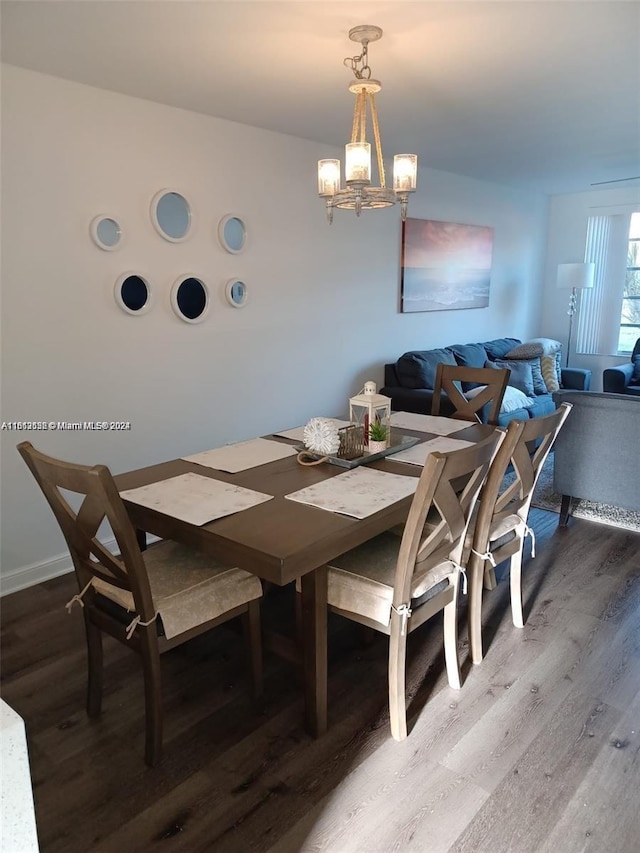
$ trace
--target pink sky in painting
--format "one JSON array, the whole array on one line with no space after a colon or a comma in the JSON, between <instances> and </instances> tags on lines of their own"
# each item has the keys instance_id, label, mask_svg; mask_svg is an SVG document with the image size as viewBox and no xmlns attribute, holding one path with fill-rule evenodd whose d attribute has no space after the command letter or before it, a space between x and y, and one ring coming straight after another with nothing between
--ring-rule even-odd
<instances>
[{"instance_id":1,"label":"pink sky in painting","mask_svg":"<svg viewBox=\"0 0 640 853\"><path fill-rule=\"evenodd\" d=\"M404 256L404 267L441 268L454 265L458 268L487 269L491 268L493 230L485 226L476 226L428 220L407 219L405 227Z\"/></svg>"}]
</instances>

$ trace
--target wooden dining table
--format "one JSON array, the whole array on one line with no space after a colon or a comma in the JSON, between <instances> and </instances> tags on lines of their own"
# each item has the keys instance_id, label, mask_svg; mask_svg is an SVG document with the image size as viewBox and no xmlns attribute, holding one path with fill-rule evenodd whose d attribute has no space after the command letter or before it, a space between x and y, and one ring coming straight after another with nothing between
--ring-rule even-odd
<instances>
[{"instance_id":1,"label":"wooden dining table","mask_svg":"<svg viewBox=\"0 0 640 853\"><path fill-rule=\"evenodd\" d=\"M286 499L286 495L343 473L346 469L328 462L309 467L298 464L296 456L288 457L232 474L181 459L177 459L120 474L115 479L119 491L137 488L190 472L272 495L273 499L242 511L199 526L125 499L125 505L133 523L139 531L185 544L208 554L220 561L239 567L281 587L300 578L302 606L302 649L298 650L303 673L306 729L316 738L327 730L327 562L406 520L412 497L407 497L363 519L354 518ZM396 474L418 477L423 470L420 466L394 461L392 455L371 463L373 467ZM494 429L485 425L471 424L451 437L475 442L484 438ZM404 429L392 431L427 440L436 436L414 430ZM273 435L263 437L294 445L293 441Z\"/></svg>"}]
</instances>

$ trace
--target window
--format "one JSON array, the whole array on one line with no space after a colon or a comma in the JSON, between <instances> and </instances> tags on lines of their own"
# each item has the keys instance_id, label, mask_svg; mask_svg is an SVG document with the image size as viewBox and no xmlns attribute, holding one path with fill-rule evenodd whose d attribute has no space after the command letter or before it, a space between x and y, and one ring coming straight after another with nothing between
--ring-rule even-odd
<instances>
[{"instance_id":1,"label":"window","mask_svg":"<svg viewBox=\"0 0 640 853\"><path fill-rule=\"evenodd\" d=\"M631 352L636 341L640 336L640 212L632 213L629 235L626 273L623 294L618 345L618 352Z\"/></svg>"},{"instance_id":2,"label":"window","mask_svg":"<svg viewBox=\"0 0 640 853\"><path fill-rule=\"evenodd\" d=\"M580 291L576 341L576 352L611 356L630 353L636 340L640 334L640 212L629 212L588 217L587 225L586 246L584 261L595 264L594 287Z\"/></svg>"}]
</instances>

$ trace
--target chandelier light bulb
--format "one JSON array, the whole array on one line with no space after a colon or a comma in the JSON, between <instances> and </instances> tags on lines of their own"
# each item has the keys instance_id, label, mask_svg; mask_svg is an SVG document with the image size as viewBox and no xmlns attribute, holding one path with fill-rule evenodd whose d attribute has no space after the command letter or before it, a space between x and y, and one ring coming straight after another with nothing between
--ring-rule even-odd
<instances>
[{"instance_id":1,"label":"chandelier light bulb","mask_svg":"<svg viewBox=\"0 0 640 853\"><path fill-rule=\"evenodd\" d=\"M345 175L347 184L354 183L369 184L371 181L371 144L364 142L348 143L345 147Z\"/></svg>"},{"instance_id":2,"label":"chandelier light bulb","mask_svg":"<svg viewBox=\"0 0 640 853\"><path fill-rule=\"evenodd\" d=\"M324 159L318 161L318 194L322 197L330 197L340 190L340 161L337 159Z\"/></svg>"},{"instance_id":3,"label":"chandelier light bulb","mask_svg":"<svg viewBox=\"0 0 640 853\"><path fill-rule=\"evenodd\" d=\"M397 192L411 192L415 191L417 183L417 155L413 154L394 155L394 190Z\"/></svg>"}]
</instances>

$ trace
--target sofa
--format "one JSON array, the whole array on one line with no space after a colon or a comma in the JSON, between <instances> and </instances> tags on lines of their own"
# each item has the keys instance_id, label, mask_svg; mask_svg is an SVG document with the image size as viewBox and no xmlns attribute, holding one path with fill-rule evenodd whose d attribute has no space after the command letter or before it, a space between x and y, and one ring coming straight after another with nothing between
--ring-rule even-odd
<instances>
[{"instance_id":1,"label":"sofa","mask_svg":"<svg viewBox=\"0 0 640 853\"><path fill-rule=\"evenodd\" d=\"M556 405L565 402L571 403L573 408L557 438L554 447L554 491L562 496L560 526L566 526L570 510L572 497L603 503L634 511L640 511L640 458L636 441L640 422L640 398L632 395L562 390L552 394Z\"/></svg>"},{"instance_id":2,"label":"sofa","mask_svg":"<svg viewBox=\"0 0 640 853\"><path fill-rule=\"evenodd\" d=\"M640 396L640 337L636 342L629 362L618 366L603 370L603 391L607 393L624 394L635 396Z\"/></svg>"},{"instance_id":3,"label":"sofa","mask_svg":"<svg viewBox=\"0 0 640 853\"><path fill-rule=\"evenodd\" d=\"M477 367L506 367L511 371L507 390L498 419L498 425L505 425L513 419L528 419L545 415L556 409L551 393L562 388L589 390L592 371L582 369L561 367L561 344L550 339L536 338L524 343L519 339L505 337L481 343L457 344L437 349L406 352L394 363L384 365L384 385L380 392L392 399L392 410L429 414L431 410L436 367L439 362ZM440 410L444 414L454 413L450 400L442 396ZM486 423L487 413L483 412L481 417ZM463 385L464 392L472 389Z\"/></svg>"}]
</instances>

